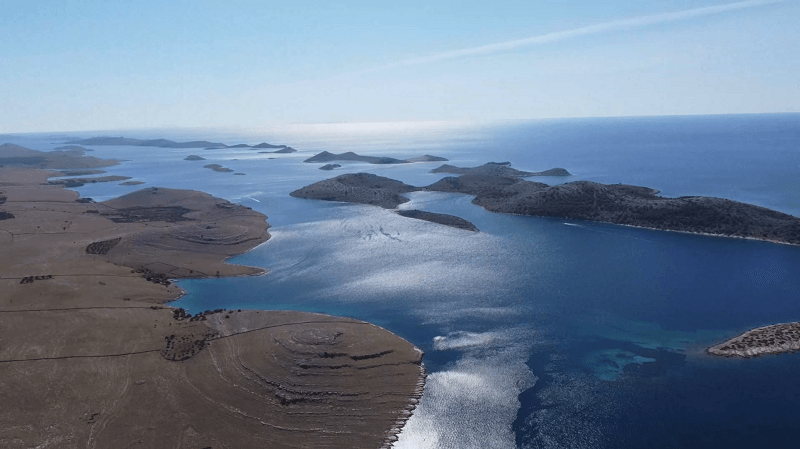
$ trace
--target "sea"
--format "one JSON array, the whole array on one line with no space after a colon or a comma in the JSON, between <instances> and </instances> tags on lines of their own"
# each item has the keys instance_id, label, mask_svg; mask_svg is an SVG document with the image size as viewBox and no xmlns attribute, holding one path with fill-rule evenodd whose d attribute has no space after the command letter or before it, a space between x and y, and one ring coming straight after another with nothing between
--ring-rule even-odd
<instances>
[{"instance_id":1,"label":"sea","mask_svg":"<svg viewBox=\"0 0 800 449\"><path fill-rule=\"evenodd\" d=\"M581 180L649 186L669 197L700 195L733 199L800 216L800 114L739 115L566 119L468 123L436 122L265 126L260 129L163 129L0 135L0 141L48 151L71 139L102 135L255 144L263 142L291 145L297 154L268 154L249 149L170 149L146 147L91 146L89 155L124 160L106 171L145 182L141 187L98 182L74 189L97 202L151 186L201 190L267 214L272 239L229 262L262 267L270 271L265 276L178 281L187 294L172 304L193 313L214 308L311 311L366 320L386 328L424 350L427 379L423 399L401 433L395 448L791 448L800 440L800 353L745 359L707 355L706 348L757 326L800 320L800 247L750 240L659 231L569 219L494 214L472 204L469 195L431 192L414 192L402 207L456 215L474 223L481 231L475 233L399 216L378 207L293 198L290 191L343 173L368 172L423 187L447 175L429 173L441 163L383 165L343 162L338 170L324 171L304 159L323 151L404 158L428 154L445 157L454 166L468 166L507 161L520 170L540 171L554 167L565 167L573 176L535 179L550 184ZM216 163L245 175L210 171L202 166ZM192 153L207 161L184 161Z\"/></svg>"}]
</instances>

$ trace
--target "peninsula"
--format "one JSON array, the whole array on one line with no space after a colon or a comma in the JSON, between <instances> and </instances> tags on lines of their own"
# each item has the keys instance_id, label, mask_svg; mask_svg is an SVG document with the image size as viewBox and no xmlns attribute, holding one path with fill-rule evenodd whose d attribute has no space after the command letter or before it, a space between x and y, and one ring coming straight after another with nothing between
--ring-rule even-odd
<instances>
[{"instance_id":1,"label":"peninsula","mask_svg":"<svg viewBox=\"0 0 800 449\"><path fill-rule=\"evenodd\" d=\"M731 357L735 356L747 358L768 354L776 354L800 350L800 321L790 323L784 323L755 328L722 343L713 346L708 349L709 354Z\"/></svg>"},{"instance_id":2,"label":"peninsula","mask_svg":"<svg viewBox=\"0 0 800 449\"><path fill-rule=\"evenodd\" d=\"M427 155L406 159L400 159L389 157L363 156L352 152L348 152L337 154L324 151L303 161L309 163L324 163L340 161L360 162L364 162L372 164L400 164L422 162L443 161L447 161L447 159L435 156Z\"/></svg>"},{"instance_id":3,"label":"peninsula","mask_svg":"<svg viewBox=\"0 0 800 449\"><path fill-rule=\"evenodd\" d=\"M0 392L6 403L0 412L0 447L185 447L189 448L226 447L389 447L420 398L424 376L420 350L386 330L362 321L301 312L215 310L193 315L163 304L183 295L170 279L264 274L264 269L227 264L224 259L247 251L270 238L265 215L198 191L151 188L99 203L79 198L77 193L46 182L51 171L0 167L0 321L3 329L0 350Z\"/></svg>"},{"instance_id":4,"label":"peninsula","mask_svg":"<svg viewBox=\"0 0 800 449\"><path fill-rule=\"evenodd\" d=\"M457 177L446 177L426 187L416 187L387 178L360 173L343 175L316 183L293 192L291 196L378 205L391 209L409 200L401 194L414 191L432 191L464 193L474 196L473 203L490 211L513 214L588 220L666 230L756 239L783 243L800 244L800 218L762 207L720 198L698 197L667 198L659 196L657 190L645 187L618 184L609 185L586 181L578 181L554 186L525 180L518 176L505 176L468 173ZM498 165L490 170L511 168L504 165Z\"/></svg>"}]
</instances>

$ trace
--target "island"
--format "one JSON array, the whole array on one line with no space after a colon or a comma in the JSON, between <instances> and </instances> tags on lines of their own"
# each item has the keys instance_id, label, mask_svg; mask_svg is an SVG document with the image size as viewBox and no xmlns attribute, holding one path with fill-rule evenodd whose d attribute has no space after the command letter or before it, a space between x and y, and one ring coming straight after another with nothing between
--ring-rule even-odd
<instances>
[{"instance_id":1,"label":"island","mask_svg":"<svg viewBox=\"0 0 800 449\"><path fill-rule=\"evenodd\" d=\"M217 172L233 172L234 170L221 166L223 165L215 164L209 164L204 166L204 168L207 168Z\"/></svg>"},{"instance_id":2,"label":"island","mask_svg":"<svg viewBox=\"0 0 800 449\"><path fill-rule=\"evenodd\" d=\"M447 161L447 159L435 156L427 155L406 159L399 159L391 157L361 156L353 152L347 152L339 154L332 153L324 151L303 161L307 163L319 163L341 161L360 162L364 162L372 164L400 164L420 162L443 161Z\"/></svg>"},{"instance_id":3,"label":"island","mask_svg":"<svg viewBox=\"0 0 800 449\"><path fill-rule=\"evenodd\" d=\"M291 192L290 196L301 198L349 202L376 206L387 209L394 209L410 200L401 194L421 190L418 188L398 181L372 174L364 173L342 175L331 179L321 181ZM464 230L478 231L478 228L468 221L451 215L427 212L410 209L394 210L397 214L405 217L423 220Z\"/></svg>"},{"instance_id":4,"label":"island","mask_svg":"<svg viewBox=\"0 0 800 449\"><path fill-rule=\"evenodd\" d=\"M107 160L83 155L85 149L79 148L75 148L64 150L43 152L8 143L0 144L0 167L21 167L47 169L87 169L117 165L119 160Z\"/></svg>"},{"instance_id":5,"label":"island","mask_svg":"<svg viewBox=\"0 0 800 449\"><path fill-rule=\"evenodd\" d=\"M707 350L710 354L729 357L736 356L746 358L769 354L777 354L796 351L800 350L800 322L778 324L755 328L722 343L712 346Z\"/></svg>"},{"instance_id":6,"label":"island","mask_svg":"<svg viewBox=\"0 0 800 449\"><path fill-rule=\"evenodd\" d=\"M194 314L165 305L184 293L171 279L255 275L265 274L261 268L227 264L226 259L254 248L269 238L267 217L250 209L198 191L155 188L144 189L97 204L46 180L53 172L32 169L0 167L0 313L4 325L0 350L0 393L5 401L0 413L0 445L11 447L360 447L389 447L421 398L425 372L421 364L422 352L405 340L368 322L311 313L220 309Z\"/></svg>"},{"instance_id":7,"label":"island","mask_svg":"<svg viewBox=\"0 0 800 449\"><path fill-rule=\"evenodd\" d=\"M490 162L478 167L463 168L445 164L430 171L432 173L446 173L464 175L471 175L494 176L523 178L523 177L546 176L572 176L565 168L554 168L539 172L530 172L518 170L510 167L510 162L504 162L498 163L494 162Z\"/></svg>"},{"instance_id":8,"label":"island","mask_svg":"<svg viewBox=\"0 0 800 449\"><path fill-rule=\"evenodd\" d=\"M479 230L474 224L462 218L447 214L436 213L411 209L401 209L394 212L404 217L422 220L473 232L478 232Z\"/></svg>"},{"instance_id":9,"label":"island","mask_svg":"<svg viewBox=\"0 0 800 449\"><path fill-rule=\"evenodd\" d=\"M337 168L341 168L341 165L339 164L327 164L318 168L321 170L325 170L328 171L333 170Z\"/></svg>"},{"instance_id":10,"label":"island","mask_svg":"<svg viewBox=\"0 0 800 449\"><path fill-rule=\"evenodd\" d=\"M71 145L84 145L105 146L109 145L120 146L133 146L184 149L191 148L219 149L232 148L251 148L255 149L270 148L275 148L280 149L272 153L292 153L298 151L286 145L272 145L265 142L254 146L243 144L228 145L221 143L205 141L200 141L178 142L162 138L158 139L141 139L121 137L100 136L86 139L82 139L66 142ZM70 148L72 147L66 146L60 148Z\"/></svg>"},{"instance_id":11,"label":"island","mask_svg":"<svg viewBox=\"0 0 800 449\"><path fill-rule=\"evenodd\" d=\"M190 155L186 157L185 156L184 160L191 161L199 161L206 160L206 159L200 156L196 155Z\"/></svg>"},{"instance_id":12,"label":"island","mask_svg":"<svg viewBox=\"0 0 800 449\"><path fill-rule=\"evenodd\" d=\"M141 139L121 137L100 136L96 137L65 142L66 144L77 145L104 146L131 146L152 147L181 149L188 148L206 148L210 147L219 148L224 148L228 145L206 141L177 142L166 139Z\"/></svg>"},{"instance_id":13,"label":"island","mask_svg":"<svg viewBox=\"0 0 800 449\"><path fill-rule=\"evenodd\" d=\"M508 176L477 174L466 174L456 177L446 177L426 187L415 187L381 176L360 173L343 175L319 182L292 192L292 196L305 198L352 202L394 208L409 200L401 194L414 191L456 192L474 196L473 203L491 211L511 214L597 221L662 230L745 238L800 245L800 218L762 207L720 198L693 196L670 198L659 196L657 190L646 187L618 184L610 185L587 181L577 181L554 186L526 180L519 176ZM504 165L497 165L497 168L511 168Z\"/></svg>"}]
</instances>

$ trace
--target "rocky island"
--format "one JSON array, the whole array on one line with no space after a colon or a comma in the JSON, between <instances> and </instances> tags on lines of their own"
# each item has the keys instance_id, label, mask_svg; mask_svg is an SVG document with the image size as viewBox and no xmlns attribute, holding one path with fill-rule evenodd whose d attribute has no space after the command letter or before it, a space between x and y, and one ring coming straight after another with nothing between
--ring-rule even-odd
<instances>
[{"instance_id":1,"label":"rocky island","mask_svg":"<svg viewBox=\"0 0 800 449\"><path fill-rule=\"evenodd\" d=\"M224 263L228 257L242 253L269 239L267 217L248 208L197 191L151 188L99 203L81 199L76 192L47 183L48 171L0 167L0 317L3 343L0 347L0 393L5 401L0 413L0 447L161 447L165 448L252 447L388 447L421 397L424 374L421 351L392 333L366 322L310 313L219 309L193 315L163 304L183 294L169 279L264 274L262 269Z\"/></svg>"},{"instance_id":2,"label":"rocky island","mask_svg":"<svg viewBox=\"0 0 800 449\"><path fill-rule=\"evenodd\" d=\"M526 180L519 176L490 175L469 173L456 177L446 177L426 187L415 187L388 178L364 174L349 174L316 183L291 193L291 196L371 204L392 209L409 200L401 194L413 191L431 191L464 193L475 196L472 202L490 211L513 214L589 220L664 230L747 238L800 245L800 218L758 206L725 199L708 197L691 197L669 198L659 196L657 190L645 187L618 184L609 185L586 181L578 181L554 186ZM496 164L487 169L506 171L511 168L503 164Z\"/></svg>"},{"instance_id":3,"label":"rocky island","mask_svg":"<svg viewBox=\"0 0 800 449\"><path fill-rule=\"evenodd\" d=\"M761 327L750 330L738 336L708 348L708 352L714 355L731 357L736 356L746 358L769 354L777 354L796 351L800 350L800 321L790 323L784 323Z\"/></svg>"},{"instance_id":4,"label":"rocky island","mask_svg":"<svg viewBox=\"0 0 800 449\"><path fill-rule=\"evenodd\" d=\"M400 159L389 157L363 156L352 152L348 152L337 154L324 151L303 161L309 163L320 163L341 161L360 162L364 162L372 164L400 164L421 162L442 161L447 161L447 159L435 156L427 155L406 159Z\"/></svg>"}]
</instances>

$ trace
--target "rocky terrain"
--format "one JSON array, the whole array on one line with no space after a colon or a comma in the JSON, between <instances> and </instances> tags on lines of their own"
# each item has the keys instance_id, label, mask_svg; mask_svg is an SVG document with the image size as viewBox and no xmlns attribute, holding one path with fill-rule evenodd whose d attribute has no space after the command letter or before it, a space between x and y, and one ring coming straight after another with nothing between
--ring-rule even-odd
<instances>
[{"instance_id":1,"label":"rocky terrain","mask_svg":"<svg viewBox=\"0 0 800 449\"><path fill-rule=\"evenodd\" d=\"M228 257L246 252L269 238L264 214L197 191L151 188L99 203L79 198L78 193L47 183L48 171L0 168L0 305L0 396L5 400L0 411L0 447L104 448L109 447L187 448L248 447L294 448L299 447L389 447L420 398L424 379L421 350L381 328L362 321L301 312L218 310L191 315L165 304L184 293L169 279L264 274L262 269L224 263Z\"/></svg>"},{"instance_id":2,"label":"rocky terrain","mask_svg":"<svg viewBox=\"0 0 800 449\"><path fill-rule=\"evenodd\" d=\"M741 335L709 348L708 352L714 355L731 357L736 356L746 358L769 354L776 354L800 350L800 322L777 324L753 329Z\"/></svg>"}]
</instances>

